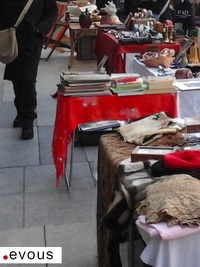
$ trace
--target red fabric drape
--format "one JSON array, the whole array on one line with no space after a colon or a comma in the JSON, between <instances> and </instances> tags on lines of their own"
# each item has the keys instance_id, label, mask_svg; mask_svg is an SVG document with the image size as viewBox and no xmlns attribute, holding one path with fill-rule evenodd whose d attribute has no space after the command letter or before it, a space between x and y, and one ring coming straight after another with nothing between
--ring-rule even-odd
<instances>
[{"instance_id":1,"label":"red fabric drape","mask_svg":"<svg viewBox=\"0 0 200 267\"><path fill-rule=\"evenodd\" d=\"M173 117L177 117L176 94L166 94L144 95L139 95L118 97L117 95L82 97L65 97L58 93L56 114L52 146L52 151L56 172L57 186L58 186L60 177L64 174L64 165L67 154L67 147L71 140L71 136L74 129L80 124L88 122L93 122L103 120L132 120L144 117L158 112L165 111L168 116Z\"/></svg>"}]
</instances>

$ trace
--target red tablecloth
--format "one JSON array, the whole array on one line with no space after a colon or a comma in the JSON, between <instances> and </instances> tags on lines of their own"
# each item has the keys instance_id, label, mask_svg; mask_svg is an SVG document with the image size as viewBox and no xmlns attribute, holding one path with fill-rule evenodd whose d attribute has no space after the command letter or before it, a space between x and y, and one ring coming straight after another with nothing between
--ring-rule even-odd
<instances>
[{"instance_id":1,"label":"red tablecloth","mask_svg":"<svg viewBox=\"0 0 200 267\"><path fill-rule=\"evenodd\" d=\"M125 61L123 58L123 54L132 53L142 53L146 52L148 48L153 46L159 48L157 49L161 50L165 48L173 48L177 53L180 49L180 45L179 43L171 44L164 44L166 43L160 44L119 44L118 40L111 34L101 31L99 31L97 35L96 43L95 48L95 53L97 57L97 62L99 63L105 54L106 55L108 56L108 60L106 64L106 69L109 74L114 73L124 73L125 71Z\"/></svg>"},{"instance_id":2,"label":"red tablecloth","mask_svg":"<svg viewBox=\"0 0 200 267\"><path fill-rule=\"evenodd\" d=\"M59 183L59 179L64 173L64 165L67 155L68 144L70 143L73 130L80 124L103 120L132 120L144 117L158 112L165 111L168 116L173 117L177 117L176 93L172 94L139 95L118 97L117 95L100 96L82 97L65 97L58 93L57 104L57 109L56 113L54 131L52 145L52 152L56 170L57 186Z\"/></svg>"}]
</instances>

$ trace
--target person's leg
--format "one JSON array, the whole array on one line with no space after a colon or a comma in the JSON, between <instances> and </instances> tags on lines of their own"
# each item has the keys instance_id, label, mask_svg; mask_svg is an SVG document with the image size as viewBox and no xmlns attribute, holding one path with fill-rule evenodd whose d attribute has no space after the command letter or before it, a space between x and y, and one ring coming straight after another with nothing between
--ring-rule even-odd
<instances>
[{"instance_id":1,"label":"person's leg","mask_svg":"<svg viewBox=\"0 0 200 267\"><path fill-rule=\"evenodd\" d=\"M33 137L33 122L37 117L36 111L37 101L37 95L35 86L36 82L28 80L24 80L22 81L13 82L13 84L15 95L14 103L16 107L17 111L17 116L14 121L13 124L14 127L22 127L21 139L32 139Z\"/></svg>"},{"instance_id":2,"label":"person's leg","mask_svg":"<svg viewBox=\"0 0 200 267\"><path fill-rule=\"evenodd\" d=\"M21 118L22 126L31 125L33 125L33 121L37 118L36 110L37 104L36 82L34 81L25 80L23 81L22 82L22 88L20 102L20 114Z\"/></svg>"},{"instance_id":3,"label":"person's leg","mask_svg":"<svg viewBox=\"0 0 200 267\"><path fill-rule=\"evenodd\" d=\"M21 122L22 126L21 139L24 140L32 139L34 135L33 128L33 122L37 117L36 111L37 101L37 95L35 86L36 82L34 81L27 80L23 80L22 85L21 97L20 102L20 110Z\"/></svg>"},{"instance_id":4,"label":"person's leg","mask_svg":"<svg viewBox=\"0 0 200 267\"><path fill-rule=\"evenodd\" d=\"M21 86L20 82L16 81L11 82L13 83L14 95L15 93L14 103L17 111L17 115L13 122L13 127L21 127L21 123L20 108L21 91Z\"/></svg>"}]
</instances>

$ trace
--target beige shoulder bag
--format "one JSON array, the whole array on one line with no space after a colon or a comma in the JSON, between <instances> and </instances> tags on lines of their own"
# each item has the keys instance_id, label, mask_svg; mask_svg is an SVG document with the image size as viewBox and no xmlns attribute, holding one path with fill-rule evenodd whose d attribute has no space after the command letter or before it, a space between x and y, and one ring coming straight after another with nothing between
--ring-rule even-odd
<instances>
[{"instance_id":1,"label":"beige shoulder bag","mask_svg":"<svg viewBox=\"0 0 200 267\"><path fill-rule=\"evenodd\" d=\"M33 1L34 0L29 0L24 8L21 13L14 26L10 28L0 31L0 62L7 64L13 61L18 55L18 45L16 37L16 29L19 25L30 7Z\"/></svg>"}]
</instances>

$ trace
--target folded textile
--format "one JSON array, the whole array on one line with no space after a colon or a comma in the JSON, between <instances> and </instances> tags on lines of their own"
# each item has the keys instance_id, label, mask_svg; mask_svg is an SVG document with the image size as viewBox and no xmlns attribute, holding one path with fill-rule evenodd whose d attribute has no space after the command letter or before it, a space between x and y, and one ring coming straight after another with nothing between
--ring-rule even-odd
<instances>
[{"instance_id":1,"label":"folded textile","mask_svg":"<svg viewBox=\"0 0 200 267\"><path fill-rule=\"evenodd\" d=\"M119 191L115 191L115 197L107 212L103 216L101 219L101 223L108 228L114 231L122 231L128 227L130 223L133 213L134 206L137 202L141 201L144 197L140 194L147 185L153 183L154 179L149 172L150 166L155 160L147 162L132 162L130 157L122 161L119 165L116 171L117 180L119 180ZM156 177L155 180L159 180Z\"/></svg>"},{"instance_id":2,"label":"folded textile","mask_svg":"<svg viewBox=\"0 0 200 267\"><path fill-rule=\"evenodd\" d=\"M118 132L123 136L124 140L130 143L134 143L138 145L148 145L154 140L161 138L164 134L168 134L172 133L174 134L178 131L182 130L184 127L184 120L178 119L173 119L168 117L164 112L160 112L149 116L126 125L118 128Z\"/></svg>"},{"instance_id":3,"label":"folded textile","mask_svg":"<svg viewBox=\"0 0 200 267\"><path fill-rule=\"evenodd\" d=\"M135 162L131 162L131 158L129 157L121 162L118 167L116 171L117 180L119 180L119 183L127 202L129 208L132 210L135 205L145 197L143 194L143 190L150 184L151 184L160 179L159 177L154 177L151 175L150 168L152 164L156 162L155 160L144 161Z\"/></svg>"},{"instance_id":4,"label":"folded textile","mask_svg":"<svg viewBox=\"0 0 200 267\"><path fill-rule=\"evenodd\" d=\"M165 178L158 181L157 182L146 187L144 191L146 194L146 198L140 202L138 206L135 211L136 216L142 215L146 215L146 219L147 223L151 223L166 222L169 226L178 224L182 226L185 225L200 225L200 181L192 176L185 174L176 174L178 175L164 176Z\"/></svg>"},{"instance_id":5,"label":"folded textile","mask_svg":"<svg viewBox=\"0 0 200 267\"><path fill-rule=\"evenodd\" d=\"M182 237L185 236L196 233L200 231L200 226L192 227L187 226L183 227L179 225L174 225L169 227L166 222L162 222L150 224L149 225L146 221L146 216L144 215L140 215L136 221L136 225L140 228L148 232L151 237L155 237L160 236L161 239L165 240L169 240Z\"/></svg>"}]
</instances>

